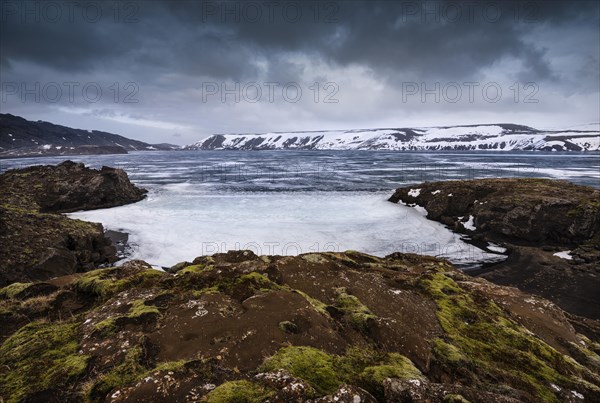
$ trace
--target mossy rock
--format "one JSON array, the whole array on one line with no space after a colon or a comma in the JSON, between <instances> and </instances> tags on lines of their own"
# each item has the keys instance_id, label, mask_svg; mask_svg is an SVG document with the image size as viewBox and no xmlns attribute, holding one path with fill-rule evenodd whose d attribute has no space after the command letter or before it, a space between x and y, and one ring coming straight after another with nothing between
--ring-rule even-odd
<instances>
[{"instance_id":1,"label":"mossy rock","mask_svg":"<svg viewBox=\"0 0 600 403\"><path fill-rule=\"evenodd\" d=\"M477 368L480 373L491 379L501 379L529 393L537 399L548 401L557 401L558 397L551 386L553 384L565 389L575 389L582 385L592 385L581 378L598 379L596 375L569 357L565 356L535 336L530 331L508 318L502 309L491 300L475 298L441 270L437 271L421 279L420 284L427 293L432 296L438 307L437 313L438 319L447 336L446 341L435 339L433 350L436 358L443 365L455 366L460 363Z\"/></svg>"},{"instance_id":2,"label":"mossy rock","mask_svg":"<svg viewBox=\"0 0 600 403\"><path fill-rule=\"evenodd\" d=\"M322 351L315 348L304 346L289 346L281 349L273 356L267 359L264 364L260 367L260 371L267 372L274 372L281 369L285 370L294 376L302 379L308 383L321 395L333 393L338 387L342 383L334 367L335 363L334 357Z\"/></svg>"},{"instance_id":3,"label":"mossy rock","mask_svg":"<svg viewBox=\"0 0 600 403\"><path fill-rule=\"evenodd\" d=\"M410 379L424 380L423 374L415 367L411 360L404 356L396 353L390 353L382 365L365 367L360 376L368 383L373 383L381 385L385 379L389 378Z\"/></svg>"},{"instance_id":4,"label":"mossy rock","mask_svg":"<svg viewBox=\"0 0 600 403\"><path fill-rule=\"evenodd\" d=\"M197 264L195 265L188 265L176 272L177 275L196 274L198 274L206 272L214 269L214 266L210 265L201 264Z\"/></svg>"},{"instance_id":5,"label":"mossy rock","mask_svg":"<svg viewBox=\"0 0 600 403\"><path fill-rule=\"evenodd\" d=\"M0 290L0 298L8 298L12 299L16 297L32 285L34 283L22 283L18 282L9 285L1 289Z\"/></svg>"},{"instance_id":6,"label":"mossy rock","mask_svg":"<svg viewBox=\"0 0 600 403\"><path fill-rule=\"evenodd\" d=\"M293 290L291 291L300 295L318 312L323 315L328 316L329 316L329 314L327 310L327 305L321 301L299 290Z\"/></svg>"},{"instance_id":7,"label":"mossy rock","mask_svg":"<svg viewBox=\"0 0 600 403\"><path fill-rule=\"evenodd\" d=\"M150 370L142 364L143 353L143 347L137 346L128 350L125 360L110 371L102 375L94 381L88 384L87 390L85 390L86 400L93 402L100 402L104 401L106 396L112 391L123 386L134 382L139 379Z\"/></svg>"},{"instance_id":8,"label":"mossy rock","mask_svg":"<svg viewBox=\"0 0 600 403\"><path fill-rule=\"evenodd\" d=\"M398 353L391 353L384 356L374 365L366 366L358 376L357 383L367 390L380 400L384 400L384 390L383 383L388 378L396 378L406 380L424 380L425 378L421 372L416 368L410 359ZM354 369L360 371L360 366Z\"/></svg>"},{"instance_id":9,"label":"mossy rock","mask_svg":"<svg viewBox=\"0 0 600 403\"><path fill-rule=\"evenodd\" d=\"M74 283L75 289L83 293L94 295L103 299L107 299L134 285L141 288L155 285L168 274L159 270L149 269L140 270L130 275L125 274L123 278L119 278L121 268L107 268L94 270L86 273Z\"/></svg>"},{"instance_id":10,"label":"mossy rock","mask_svg":"<svg viewBox=\"0 0 600 403\"><path fill-rule=\"evenodd\" d=\"M453 365L458 365L462 362L466 360L462 353L460 349L453 345L448 343L441 339L435 339L433 342L433 353L437 360L443 363Z\"/></svg>"},{"instance_id":11,"label":"mossy rock","mask_svg":"<svg viewBox=\"0 0 600 403\"><path fill-rule=\"evenodd\" d=\"M335 308L347 315L350 325L357 330L363 332L369 332L370 323L377 319L377 316L373 314L369 308L365 305L355 296L348 293L345 287L342 287L335 289L337 296L335 306Z\"/></svg>"},{"instance_id":12,"label":"mossy rock","mask_svg":"<svg viewBox=\"0 0 600 403\"><path fill-rule=\"evenodd\" d=\"M131 322L130 319L137 319L146 318L151 316L160 317L160 310L155 306L146 304L145 300L134 300L126 315L117 316L108 318L99 322L95 326L95 332L102 337L108 336L116 332L120 326L121 326L125 323Z\"/></svg>"},{"instance_id":13,"label":"mossy rock","mask_svg":"<svg viewBox=\"0 0 600 403\"><path fill-rule=\"evenodd\" d=\"M268 292L276 290L289 290L289 287L281 286L271 280L264 274L257 272L252 272L241 275L236 275L236 273L223 273L220 275L213 275L209 273L213 270L211 266L200 268L201 265L197 265L188 271L189 267L178 272L179 281L187 288L193 287L195 282L202 284L201 294L213 293L220 292L239 299L244 299L258 292ZM183 275L179 275L183 272Z\"/></svg>"},{"instance_id":14,"label":"mossy rock","mask_svg":"<svg viewBox=\"0 0 600 403\"><path fill-rule=\"evenodd\" d=\"M239 380L226 382L220 385L204 397L202 401L210 403L249 403L262 402L266 400L270 397L275 394L274 390L265 387L257 383L245 380Z\"/></svg>"},{"instance_id":15,"label":"mossy rock","mask_svg":"<svg viewBox=\"0 0 600 403\"><path fill-rule=\"evenodd\" d=\"M66 399L65 393L70 389L66 386L71 384L86 373L89 357L78 353L77 323L69 322L60 323L34 322L23 327L4 342L0 348L0 395L4 396L8 402L22 401L25 397L44 392L46 396L52 396L54 400Z\"/></svg>"}]
</instances>

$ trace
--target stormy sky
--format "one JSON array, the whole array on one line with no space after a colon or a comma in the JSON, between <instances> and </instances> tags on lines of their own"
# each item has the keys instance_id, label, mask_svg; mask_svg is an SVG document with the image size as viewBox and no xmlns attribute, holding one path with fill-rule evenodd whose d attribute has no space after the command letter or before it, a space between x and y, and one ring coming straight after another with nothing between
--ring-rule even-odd
<instances>
[{"instance_id":1,"label":"stormy sky","mask_svg":"<svg viewBox=\"0 0 600 403\"><path fill-rule=\"evenodd\" d=\"M487 123L517 123L542 128L568 127L600 121L600 9L598 1L276 1L130 1L94 0L21 1L1 0L0 54L1 112L80 128L103 130L150 142L190 143L215 133L245 133L278 131L423 126Z\"/></svg>"}]
</instances>

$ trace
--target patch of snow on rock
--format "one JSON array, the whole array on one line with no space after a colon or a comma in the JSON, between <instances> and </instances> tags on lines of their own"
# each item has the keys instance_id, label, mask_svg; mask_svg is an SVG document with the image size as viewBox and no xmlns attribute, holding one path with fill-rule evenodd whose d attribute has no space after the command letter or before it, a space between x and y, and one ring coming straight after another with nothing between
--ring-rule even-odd
<instances>
[{"instance_id":1,"label":"patch of snow on rock","mask_svg":"<svg viewBox=\"0 0 600 403\"><path fill-rule=\"evenodd\" d=\"M475 231L476 229L475 225L474 224L474 216L470 215L468 221L464 223L463 224L464 228L469 229L467 230Z\"/></svg>"},{"instance_id":2,"label":"patch of snow on rock","mask_svg":"<svg viewBox=\"0 0 600 403\"><path fill-rule=\"evenodd\" d=\"M494 252L501 253L505 253L507 249L496 244L490 243L489 242L487 249Z\"/></svg>"},{"instance_id":3,"label":"patch of snow on rock","mask_svg":"<svg viewBox=\"0 0 600 403\"><path fill-rule=\"evenodd\" d=\"M408 195L414 197L418 197L420 195L421 189L410 189L408 193Z\"/></svg>"},{"instance_id":4,"label":"patch of snow on rock","mask_svg":"<svg viewBox=\"0 0 600 403\"><path fill-rule=\"evenodd\" d=\"M556 256L563 259L572 260L572 256L570 254L571 251L569 250L567 251L565 251L554 253L553 256Z\"/></svg>"},{"instance_id":5,"label":"patch of snow on rock","mask_svg":"<svg viewBox=\"0 0 600 403\"><path fill-rule=\"evenodd\" d=\"M572 394L576 397L580 399L584 399L584 396L582 394L575 391L571 391Z\"/></svg>"}]
</instances>

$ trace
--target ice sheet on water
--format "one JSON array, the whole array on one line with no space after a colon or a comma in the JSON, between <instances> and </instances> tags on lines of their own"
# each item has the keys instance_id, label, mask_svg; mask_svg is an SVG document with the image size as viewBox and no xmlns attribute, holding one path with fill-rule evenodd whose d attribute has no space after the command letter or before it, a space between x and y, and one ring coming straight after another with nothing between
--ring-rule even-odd
<instances>
[{"instance_id":1,"label":"ice sheet on water","mask_svg":"<svg viewBox=\"0 0 600 403\"><path fill-rule=\"evenodd\" d=\"M214 193L184 192L185 187L177 186L174 191L151 192L148 199L135 204L109 209L72 213L71 217L103 223L105 228L128 232L130 243L134 245L132 259L143 259L153 264L167 266L202 255L238 249L250 249L259 254L294 255L307 252L356 250L380 256L397 251L419 253L445 257L456 263L469 265L479 261L499 259L497 255L487 253L464 242L441 224L428 220L419 212L413 208L387 202L388 193L307 192L253 193Z\"/></svg>"}]
</instances>

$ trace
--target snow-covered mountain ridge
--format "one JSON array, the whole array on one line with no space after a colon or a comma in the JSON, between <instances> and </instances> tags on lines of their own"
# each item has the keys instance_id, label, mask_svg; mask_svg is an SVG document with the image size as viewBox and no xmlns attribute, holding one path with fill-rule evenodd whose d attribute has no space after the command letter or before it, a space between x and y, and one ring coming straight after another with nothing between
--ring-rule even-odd
<instances>
[{"instance_id":1,"label":"snow-covered mountain ridge","mask_svg":"<svg viewBox=\"0 0 600 403\"><path fill-rule=\"evenodd\" d=\"M417 150L484 150L507 151L530 150L553 151L600 151L600 124L586 125L580 129L542 130L515 124L484 124L476 125L434 127L365 129L345 130L284 132L276 132L260 134L217 134L182 148L190 150L264 150L287 149L323 150Z\"/></svg>"}]
</instances>

